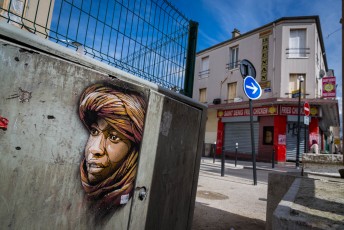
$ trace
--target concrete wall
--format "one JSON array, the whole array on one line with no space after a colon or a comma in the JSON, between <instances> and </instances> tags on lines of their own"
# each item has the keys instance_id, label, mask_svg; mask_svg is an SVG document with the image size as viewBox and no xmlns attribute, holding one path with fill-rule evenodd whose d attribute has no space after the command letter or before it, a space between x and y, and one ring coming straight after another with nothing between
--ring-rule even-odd
<instances>
[{"instance_id":1,"label":"concrete wall","mask_svg":"<svg viewBox=\"0 0 344 230\"><path fill-rule=\"evenodd\" d=\"M9 119L7 130L0 130L0 181L0 229L38 229L42 228L57 229L149 229L153 226L157 226L161 229L190 229L193 215L201 153L204 137L206 114L205 106L169 91L86 57L80 56L74 52L16 28L0 22L0 116ZM100 217L98 213L105 210L91 209L82 187L79 168L89 134L88 130L81 123L78 113L80 95L87 86L100 81L115 82L123 88L131 88L147 96L148 102L143 137L139 154L137 175L133 195L127 204ZM142 197L142 190L147 191Z\"/></svg>"},{"instance_id":2,"label":"concrete wall","mask_svg":"<svg viewBox=\"0 0 344 230\"><path fill-rule=\"evenodd\" d=\"M303 154L302 159L303 167L305 172L326 173L330 174L339 175L339 174L338 170L344 168L343 161L343 155L339 154L321 154L305 153L307 154Z\"/></svg>"},{"instance_id":3,"label":"concrete wall","mask_svg":"<svg viewBox=\"0 0 344 230\"><path fill-rule=\"evenodd\" d=\"M287 174L269 173L268 180L267 203L266 216L266 230L271 230L272 228L272 224L273 214L278 205L293 183L297 177L297 175L293 174Z\"/></svg>"}]
</instances>

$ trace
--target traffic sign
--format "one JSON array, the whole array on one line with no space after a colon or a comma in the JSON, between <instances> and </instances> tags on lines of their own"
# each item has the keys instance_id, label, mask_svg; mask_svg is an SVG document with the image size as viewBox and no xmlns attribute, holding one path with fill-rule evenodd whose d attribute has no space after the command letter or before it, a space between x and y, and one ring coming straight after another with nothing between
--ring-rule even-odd
<instances>
[{"instance_id":1,"label":"traffic sign","mask_svg":"<svg viewBox=\"0 0 344 230\"><path fill-rule=\"evenodd\" d=\"M256 78L256 71L252 63L249 61L245 59L240 62L240 71L243 78L247 77L245 76L250 76L254 78Z\"/></svg>"},{"instance_id":2,"label":"traffic sign","mask_svg":"<svg viewBox=\"0 0 344 230\"><path fill-rule=\"evenodd\" d=\"M308 116L304 116L304 123L305 125L309 125L309 117Z\"/></svg>"},{"instance_id":3,"label":"traffic sign","mask_svg":"<svg viewBox=\"0 0 344 230\"><path fill-rule=\"evenodd\" d=\"M244 91L247 97L250 99L254 100L260 98L261 94L262 94L262 90L258 82L251 76L247 76L246 78L245 76L243 87L244 87Z\"/></svg>"},{"instance_id":4,"label":"traffic sign","mask_svg":"<svg viewBox=\"0 0 344 230\"><path fill-rule=\"evenodd\" d=\"M304 112L305 116L309 116L310 114L310 106L308 102L305 102L304 105Z\"/></svg>"}]
</instances>

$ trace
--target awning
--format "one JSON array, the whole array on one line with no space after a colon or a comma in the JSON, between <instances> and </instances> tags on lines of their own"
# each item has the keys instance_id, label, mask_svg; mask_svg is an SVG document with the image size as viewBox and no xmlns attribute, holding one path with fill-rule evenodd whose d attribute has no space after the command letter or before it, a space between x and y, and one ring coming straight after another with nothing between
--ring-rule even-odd
<instances>
[{"instance_id":1,"label":"awning","mask_svg":"<svg viewBox=\"0 0 344 230\"><path fill-rule=\"evenodd\" d=\"M337 100L329 99L301 99L301 106L307 101L311 107L314 106L318 107L320 112L318 116L319 120L319 128L325 132L329 130L330 126L336 127L340 126L338 102ZM289 105L298 106L298 98L268 98L270 99L253 100L252 103L253 107L264 106ZM230 109L249 108L249 101L243 101L241 102L234 102L222 104L214 104L208 105L208 109L223 110Z\"/></svg>"}]
</instances>

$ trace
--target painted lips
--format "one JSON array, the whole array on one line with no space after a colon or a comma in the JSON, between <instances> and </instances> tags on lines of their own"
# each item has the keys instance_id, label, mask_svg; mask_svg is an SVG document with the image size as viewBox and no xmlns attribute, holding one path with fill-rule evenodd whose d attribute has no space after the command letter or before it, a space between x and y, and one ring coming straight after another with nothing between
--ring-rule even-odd
<instances>
[{"instance_id":1,"label":"painted lips","mask_svg":"<svg viewBox=\"0 0 344 230\"><path fill-rule=\"evenodd\" d=\"M101 172L105 167L103 164L99 163L91 162L92 163L87 163L87 169L89 173L93 174Z\"/></svg>"}]
</instances>

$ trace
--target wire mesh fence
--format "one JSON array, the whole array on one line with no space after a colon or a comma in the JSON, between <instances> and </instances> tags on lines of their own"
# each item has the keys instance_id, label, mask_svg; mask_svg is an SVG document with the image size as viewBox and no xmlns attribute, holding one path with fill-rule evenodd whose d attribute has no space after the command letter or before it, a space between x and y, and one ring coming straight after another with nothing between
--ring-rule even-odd
<instances>
[{"instance_id":1,"label":"wire mesh fence","mask_svg":"<svg viewBox=\"0 0 344 230\"><path fill-rule=\"evenodd\" d=\"M80 53L121 69L142 78L178 92L184 92L184 88L187 59L193 60L195 56L191 57L188 51L189 41L190 21L167 0L1 0L0 5L0 19L5 20L9 23L75 50Z\"/></svg>"}]
</instances>

